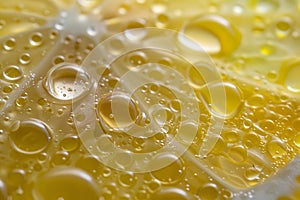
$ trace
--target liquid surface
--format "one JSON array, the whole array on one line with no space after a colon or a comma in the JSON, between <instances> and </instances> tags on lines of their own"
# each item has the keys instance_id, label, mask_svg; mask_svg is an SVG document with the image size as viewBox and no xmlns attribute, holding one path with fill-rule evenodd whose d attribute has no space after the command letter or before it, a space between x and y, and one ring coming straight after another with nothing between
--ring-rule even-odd
<instances>
[{"instance_id":1,"label":"liquid surface","mask_svg":"<svg viewBox=\"0 0 300 200\"><path fill-rule=\"evenodd\" d=\"M180 199L184 200L215 199L299 199L299 178L300 128L300 91L299 30L300 1L282 1L254 0L247 1L149 0L110 1L106 0L0 0L0 163L0 199L46 199L65 200L98 199L135 200ZM273 182L283 183L280 187Z\"/></svg>"}]
</instances>

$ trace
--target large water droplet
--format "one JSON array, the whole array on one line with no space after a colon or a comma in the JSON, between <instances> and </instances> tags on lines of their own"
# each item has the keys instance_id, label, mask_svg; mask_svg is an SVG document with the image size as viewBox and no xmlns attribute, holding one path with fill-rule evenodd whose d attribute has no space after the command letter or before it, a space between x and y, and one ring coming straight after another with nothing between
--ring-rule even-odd
<instances>
[{"instance_id":1,"label":"large water droplet","mask_svg":"<svg viewBox=\"0 0 300 200\"><path fill-rule=\"evenodd\" d=\"M21 153L28 154L36 154L41 152L45 149L46 149L50 142L51 138L51 132L47 125L41 121L40 121L36 119L31 119L23 121L19 122L16 122L14 129L10 134L10 140L12 145L15 150Z\"/></svg>"},{"instance_id":2,"label":"large water droplet","mask_svg":"<svg viewBox=\"0 0 300 200\"><path fill-rule=\"evenodd\" d=\"M299 93L300 91L300 84L299 80L300 72L300 61L298 60L292 60L290 61L284 62L280 70L278 81L278 83L283 84L288 90L292 92Z\"/></svg>"},{"instance_id":3,"label":"large water droplet","mask_svg":"<svg viewBox=\"0 0 300 200\"><path fill-rule=\"evenodd\" d=\"M208 86L200 90L201 97L204 102L207 106L211 112L213 114L221 117L230 118L234 116L239 110L241 107L243 100L242 94L239 88L235 85L231 83L227 82L219 82L215 83L210 83L206 85Z\"/></svg>"},{"instance_id":4,"label":"large water droplet","mask_svg":"<svg viewBox=\"0 0 300 200\"><path fill-rule=\"evenodd\" d=\"M90 78L88 74L81 67L74 64L62 63L53 67L47 74L46 78L44 82L44 86L50 95L55 98L61 100L70 100L75 99L79 97L87 92L90 86Z\"/></svg>"},{"instance_id":5,"label":"large water droplet","mask_svg":"<svg viewBox=\"0 0 300 200\"><path fill-rule=\"evenodd\" d=\"M128 127L134 123L137 119L139 114L139 110L137 104L131 97L124 93L114 93L102 97L99 101L97 107L97 113L100 119L107 127L108 128L112 128L115 130L121 130Z\"/></svg>"},{"instance_id":6,"label":"large water droplet","mask_svg":"<svg viewBox=\"0 0 300 200\"><path fill-rule=\"evenodd\" d=\"M199 197L204 200L209 200L218 199L219 194L219 190L216 184L211 183L207 183L209 184L206 184L199 189L198 194Z\"/></svg>"},{"instance_id":7,"label":"large water droplet","mask_svg":"<svg viewBox=\"0 0 300 200\"><path fill-rule=\"evenodd\" d=\"M172 184L177 182L181 180L184 174L185 168L183 162L183 161L176 156L172 154L161 154L163 155L159 155L156 159L156 161L162 163L166 162L171 163L171 164L161 169L151 172L152 175L163 184Z\"/></svg>"},{"instance_id":8,"label":"large water droplet","mask_svg":"<svg viewBox=\"0 0 300 200\"><path fill-rule=\"evenodd\" d=\"M204 15L187 22L180 31L189 37L200 45L207 53L212 54L228 54L235 50L238 46L240 42L240 34L236 28L226 19L220 16L216 15Z\"/></svg>"},{"instance_id":9,"label":"large water droplet","mask_svg":"<svg viewBox=\"0 0 300 200\"><path fill-rule=\"evenodd\" d=\"M152 195L151 200L168 200L166 199L175 200L191 200L192 198L186 191L178 188L165 188Z\"/></svg>"},{"instance_id":10,"label":"large water droplet","mask_svg":"<svg viewBox=\"0 0 300 200\"><path fill-rule=\"evenodd\" d=\"M62 199L66 200L81 199L98 200L100 192L98 186L91 176L85 172L79 169L70 167L57 167L48 171L38 176L34 184L34 188L33 192L35 200L36 199L53 200Z\"/></svg>"}]
</instances>

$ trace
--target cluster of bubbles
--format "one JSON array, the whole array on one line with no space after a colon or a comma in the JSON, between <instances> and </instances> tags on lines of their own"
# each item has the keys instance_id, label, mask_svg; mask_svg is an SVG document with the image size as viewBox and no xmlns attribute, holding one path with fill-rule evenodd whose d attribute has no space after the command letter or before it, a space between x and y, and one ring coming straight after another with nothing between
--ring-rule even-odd
<instances>
[{"instance_id":1,"label":"cluster of bubbles","mask_svg":"<svg viewBox=\"0 0 300 200\"><path fill-rule=\"evenodd\" d=\"M86 0L33 0L0 2L0 111L0 162L5 164L0 166L0 199L99 199L103 200L112 199L176 199L180 200L207 199L255 198L255 192L251 188L263 183L287 165L300 153L300 113L299 100L300 84L298 79L300 72L297 43L299 39L299 1L290 2L262 0L238 1L225 1L135 0L124 1ZM281 200L299 198L299 184L291 195L277 197Z\"/></svg>"}]
</instances>

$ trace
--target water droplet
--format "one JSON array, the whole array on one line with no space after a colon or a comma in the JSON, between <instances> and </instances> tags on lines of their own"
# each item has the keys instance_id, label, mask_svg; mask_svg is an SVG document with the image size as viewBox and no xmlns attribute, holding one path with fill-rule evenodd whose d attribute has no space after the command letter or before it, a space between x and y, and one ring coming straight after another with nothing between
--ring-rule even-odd
<instances>
[{"instance_id":1,"label":"water droplet","mask_svg":"<svg viewBox=\"0 0 300 200\"><path fill-rule=\"evenodd\" d=\"M236 146L230 147L230 149L228 151L228 155L231 160L235 163L241 164L243 162L247 159L247 151L244 147L239 145L240 146Z\"/></svg>"},{"instance_id":2,"label":"water droplet","mask_svg":"<svg viewBox=\"0 0 300 200\"><path fill-rule=\"evenodd\" d=\"M99 101L97 107L97 113L100 120L107 128L112 128L116 130L122 130L128 127L134 123L137 119L139 114L139 110L137 104L131 97L124 93L114 93L102 97Z\"/></svg>"},{"instance_id":3,"label":"water droplet","mask_svg":"<svg viewBox=\"0 0 300 200\"><path fill-rule=\"evenodd\" d=\"M17 187L21 186L21 183L22 185L25 179L25 171L21 169L15 169L11 171L8 175L8 185L11 187Z\"/></svg>"},{"instance_id":4,"label":"water droplet","mask_svg":"<svg viewBox=\"0 0 300 200\"><path fill-rule=\"evenodd\" d=\"M36 47L41 45L43 42L43 34L39 32L35 32L37 33L32 34L29 40L29 42L32 46L36 46Z\"/></svg>"},{"instance_id":5,"label":"water droplet","mask_svg":"<svg viewBox=\"0 0 300 200\"><path fill-rule=\"evenodd\" d=\"M147 57L145 53L140 51L136 51L136 52L131 53L127 55L127 57L130 67L130 69L134 69L136 67L144 64L147 63Z\"/></svg>"},{"instance_id":6,"label":"water droplet","mask_svg":"<svg viewBox=\"0 0 300 200\"><path fill-rule=\"evenodd\" d=\"M274 53L275 51L275 47L274 45L270 43L265 43L267 44L263 44L260 49L261 54L266 55L270 55Z\"/></svg>"},{"instance_id":7,"label":"water droplet","mask_svg":"<svg viewBox=\"0 0 300 200\"><path fill-rule=\"evenodd\" d=\"M264 96L260 94L255 94L251 96L246 99L245 105L253 108L258 108L265 107L266 103Z\"/></svg>"},{"instance_id":8,"label":"water droplet","mask_svg":"<svg viewBox=\"0 0 300 200\"><path fill-rule=\"evenodd\" d=\"M156 20L156 27L161 28L165 28L169 22L169 20L170 20L168 15L163 13L159 14L158 13Z\"/></svg>"},{"instance_id":9,"label":"water droplet","mask_svg":"<svg viewBox=\"0 0 300 200\"><path fill-rule=\"evenodd\" d=\"M130 5L126 4L121 4L118 10L119 14L124 15L130 10Z\"/></svg>"},{"instance_id":10,"label":"water droplet","mask_svg":"<svg viewBox=\"0 0 300 200\"><path fill-rule=\"evenodd\" d=\"M1 19L0 22L0 30L3 29L6 24L6 21Z\"/></svg>"},{"instance_id":11,"label":"water droplet","mask_svg":"<svg viewBox=\"0 0 300 200\"><path fill-rule=\"evenodd\" d=\"M207 183L209 184L206 184L199 189L197 195L198 193L198 195L201 199L206 200L206 199L209 200L218 199L219 194L219 190L216 184L212 183Z\"/></svg>"},{"instance_id":12,"label":"water droplet","mask_svg":"<svg viewBox=\"0 0 300 200\"><path fill-rule=\"evenodd\" d=\"M91 176L85 172L79 169L71 167L57 167L39 175L34 183L33 193L34 195L34 199L38 199L51 200L62 198L66 200L69 199L84 199L97 200L100 193L99 188L97 184Z\"/></svg>"},{"instance_id":13,"label":"water droplet","mask_svg":"<svg viewBox=\"0 0 300 200\"><path fill-rule=\"evenodd\" d=\"M239 141L240 137L240 133L236 132L238 131L232 130L226 130L228 131L224 131L222 134L222 136L227 143L237 143L235 142Z\"/></svg>"},{"instance_id":14,"label":"water droplet","mask_svg":"<svg viewBox=\"0 0 300 200\"><path fill-rule=\"evenodd\" d=\"M13 38L12 37L8 38L8 39L4 41L3 46L4 50L9 51L13 50L15 48L16 44L16 40Z\"/></svg>"},{"instance_id":15,"label":"water droplet","mask_svg":"<svg viewBox=\"0 0 300 200\"><path fill-rule=\"evenodd\" d=\"M183 178L185 169L183 162L183 161L176 156L172 154L161 154L163 155L159 155L156 159L157 162L164 163L166 162L171 163L171 164L161 169L151 172L152 175L163 184L173 184L178 182Z\"/></svg>"},{"instance_id":16,"label":"water droplet","mask_svg":"<svg viewBox=\"0 0 300 200\"><path fill-rule=\"evenodd\" d=\"M133 161L133 157L132 153L125 151L124 152L120 152L116 153L115 157L114 158L114 159L116 163L117 164L122 168L127 167L131 165Z\"/></svg>"},{"instance_id":17,"label":"water droplet","mask_svg":"<svg viewBox=\"0 0 300 200\"><path fill-rule=\"evenodd\" d=\"M227 82L218 82L216 83L210 83L204 88L200 90L201 98L204 102L211 112L213 114L219 116L223 118L230 118L234 116L240 110L243 100L242 94L240 89L235 85L231 83Z\"/></svg>"},{"instance_id":18,"label":"water droplet","mask_svg":"<svg viewBox=\"0 0 300 200\"><path fill-rule=\"evenodd\" d=\"M236 15L240 15L243 14L244 10L244 7L241 5L234 5L232 9L234 14Z\"/></svg>"},{"instance_id":19,"label":"water droplet","mask_svg":"<svg viewBox=\"0 0 300 200\"><path fill-rule=\"evenodd\" d=\"M28 119L30 120L21 121L17 129L11 132L9 136L10 136L10 141L13 148L17 151L24 154L36 154L41 152L45 149L46 149L50 142L51 138L51 132L47 125L41 121L40 121L36 119Z\"/></svg>"},{"instance_id":20,"label":"water droplet","mask_svg":"<svg viewBox=\"0 0 300 200\"><path fill-rule=\"evenodd\" d=\"M91 26L87 28L87 34L91 36L96 36L97 35L97 31L95 27Z\"/></svg>"},{"instance_id":21,"label":"water droplet","mask_svg":"<svg viewBox=\"0 0 300 200\"><path fill-rule=\"evenodd\" d=\"M61 148L66 151L70 152L74 151L79 148L80 144L80 140L79 140L78 136L67 136L69 137L65 137L60 143Z\"/></svg>"},{"instance_id":22,"label":"water droplet","mask_svg":"<svg viewBox=\"0 0 300 200\"><path fill-rule=\"evenodd\" d=\"M2 90L4 93L9 93L13 91L13 89L11 85L7 85L9 86L4 86Z\"/></svg>"},{"instance_id":23,"label":"water droplet","mask_svg":"<svg viewBox=\"0 0 300 200\"><path fill-rule=\"evenodd\" d=\"M65 62L65 60L64 56L59 56L61 55L54 57L52 60L52 64L55 65Z\"/></svg>"},{"instance_id":24,"label":"water droplet","mask_svg":"<svg viewBox=\"0 0 300 200\"><path fill-rule=\"evenodd\" d=\"M284 62L280 70L279 75L277 82L284 85L288 90L295 93L299 93L300 91L300 84L298 80L299 80L300 72L300 61L296 60L297 61L293 60L285 62Z\"/></svg>"},{"instance_id":25,"label":"water droplet","mask_svg":"<svg viewBox=\"0 0 300 200\"><path fill-rule=\"evenodd\" d=\"M300 130L300 118L297 118L293 120L292 125L293 123L293 128L297 131L299 132Z\"/></svg>"},{"instance_id":26,"label":"water droplet","mask_svg":"<svg viewBox=\"0 0 300 200\"><path fill-rule=\"evenodd\" d=\"M126 173L120 174L119 179L120 184L124 187L132 187L136 184L137 178L133 173L128 173L130 172Z\"/></svg>"},{"instance_id":27,"label":"water droplet","mask_svg":"<svg viewBox=\"0 0 300 200\"><path fill-rule=\"evenodd\" d=\"M254 8L257 12L263 14L271 12L275 12L279 7L279 2L270 0L253 0L249 1L249 3L250 7Z\"/></svg>"},{"instance_id":28,"label":"water droplet","mask_svg":"<svg viewBox=\"0 0 300 200\"><path fill-rule=\"evenodd\" d=\"M165 13L165 12L167 8L167 1L165 0L154 0L154 2L152 4L151 9L153 13Z\"/></svg>"},{"instance_id":29,"label":"water droplet","mask_svg":"<svg viewBox=\"0 0 300 200\"><path fill-rule=\"evenodd\" d=\"M7 199L7 195L6 186L2 180L0 178L0 199L4 199L2 200Z\"/></svg>"},{"instance_id":30,"label":"water droplet","mask_svg":"<svg viewBox=\"0 0 300 200\"><path fill-rule=\"evenodd\" d=\"M98 177L99 175L103 175L104 172L105 174L105 169L104 171L103 166L99 160L95 157L91 155L87 155L80 157L76 163L75 162L75 166L80 168L87 172L91 175L95 177Z\"/></svg>"},{"instance_id":31,"label":"water droplet","mask_svg":"<svg viewBox=\"0 0 300 200\"><path fill-rule=\"evenodd\" d=\"M153 193L152 199L159 200L164 200L168 199L177 200L192 200L193 198L184 190L178 188L174 188L168 187L170 188L165 188L159 191L154 194Z\"/></svg>"},{"instance_id":32,"label":"water droplet","mask_svg":"<svg viewBox=\"0 0 300 200\"><path fill-rule=\"evenodd\" d=\"M70 156L68 152L64 151L59 151L57 152L53 155L51 159L51 163L55 166L60 165L65 165L70 158Z\"/></svg>"},{"instance_id":33,"label":"water droplet","mask_svg":"<svg viewBox=\"0 0 300 200\"><path fill-rule=\"evenodd\" d=\"M20 97L16 99L15 102L16 106L21 107L25 107L27 103L27 98L25 97Z\"/></svg>"},{"instance_id":34,"label":"water droplet","mask_svg":"<svg viewBox=\"0 0 300 200\"><path fill-rule=\"evenodd\" d=\"M252 181L259 180L260 178L261 170L258 169L254 167L252 167L248 168L245 172L245 178L250 181Z\"/></svg>"},{"instance_id":35,"label":"water droplet","mask_svg":"<svg viewBox=\"0 0 300 200\"><path fill-rule=\"evenodd\" d=\"M287 153L285 145L283 142L275 140L268 142L267 145L267 150L269 154L270 154L272 158L276 159L280 159L287 155Z\"/></svg>"},{"instance_id":36,"label":"water droplet","mask_svg":"<svg viewBox=\"0 0 300 200\"><path fill-rule=\"evenodd\" d=\"M89 79L89 75L79 66L74 64L63 63L55 66L48 72L46 78L44 82L44 86L50 95L55 98L61 100L70 100L75 99L81 96L87 92L91 84Z\"/></svg>"},{"instance_id":37,"label":"water droplet","mask_svg":"<svg viewBox=\"0 0 300 200\"><path fill-rule=\"evenodd\" d=\"M20 55L19 62L24 65L29 64L31 61L31 55L28 53L24 53Z\"/></svg>"},{"instance_id":38,"label":"water droplet","mask_svg":"<svg viewBox=\"0 0 300 200\"><path fill-rule=\"evenodd\" d=\"M108 51L114 55L118 55L120 54L122 49L124 49L124 44L122 40L118 39L111 39L107 47Z\"/></svg>"},{"instance_id":39,"label":"water droplet","mask_svg":"<svg viewBox=\"0 0 300 200\"><path fill-rule=\"evenodd\" d=\"M147 35L148 31L145 27L146 27L146 21L142 19L136 19L136 20L129 23L125 31L124 32L125 37L129 40L132 41L139 41L143 39Z\"/></svg>"},{"instance_id":40,"label":"water droplet","mask_svg":"<svg viewBox=\"0 0 300 200\"><path fill-rule=\"evenodd\" d=\"M4 67L2 72L3 78L4 78L8 81L17 81L21 79L22 77L23 79L23 71L17 66L13 65L9 65L5 67Z\"/></svg>"},{"instance_id":41,"label":"water droplet","mask_svg":"<svg viewBox=\"0 0 300 200\"><path fill-rule=\"evenodd\" d=\"M258 123L259 127L266 131L272 131L275 127L275 125L273 121L269 119L262 119L264 120L260 120Z\"/></svg>"},{"instance_id":42,"label":"water droplet","mask_svg":"<svg viewBox=\"0 0 300 200\"><path fill-rule=\"evenodd\" d=\"M229 54L235 50L239 45L241 37L237 29L226 19L220 16L216 15L205 15L194 19L188 22L182 27L181 32L196 42L209 54ZM190 44L185 44L188 45Z\"/></svg>"},{"instance_id":43,"label":"water droplet","mask_svg":"<svg viewBox=\"0 0 300 200\"><path fill-rule=\"evenodd\" d=\"M287 16L284 16L283 18L282 16L276 24L276 28L275 32L277 37L279 38L283 38L289 35L291 31L291 27L293 26L293 23L291 18Z\"/></svg>"}]
</instances>

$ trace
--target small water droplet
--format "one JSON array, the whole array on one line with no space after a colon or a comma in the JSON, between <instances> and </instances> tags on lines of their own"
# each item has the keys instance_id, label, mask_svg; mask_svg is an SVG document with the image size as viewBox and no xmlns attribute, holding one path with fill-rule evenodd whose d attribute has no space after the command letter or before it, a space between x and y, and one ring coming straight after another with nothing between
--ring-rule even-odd
<instances>
[{"instance_id":1,"label":"small water droplet","mask_svg":"<svg viewBox=\"0 0 300 200\"><path fill-rule=\"evenodd\" d=\"M7 51L10 51L14 49L16 45L16 40L13 38L12 37L8 38L8 39L4 41L3 45L3 49Z\"/></svg>"},{"instance_id":2,"label":"small water droplet","mask_svg":"<svg viewBox=\"0 0 300 200\"><path fill-rule=\"evenodd\" d=\"M19 62L24 65L29 64L31 61L31 55L28 53L24 53L20 55Z\"/></svg>"},{"instance_id":3,"label":"small water droplet","mask_svg":"<svg viewBox=\"0 0 300 200\"><path fill-rule=\"evenodd\" d=\"M3 78L7 80L8 81L17 81L21 79L22 77L23 79L23 71L17 66L13 65L9 65L5 67L4 67L2 72Z\"/></svg>"},{"instance_id":4,"label":"small water droplet","mask_svg":"<svg viewBox=\"0 0 300 200\"><path fill-rule=\"evenodd\" d=\"M35 32L37 33L32 34L29 40L29 42L32 46L36 46L36 47L41 45L43 42L43 34L39 32Z\"/></svg>"}]
</instances>

